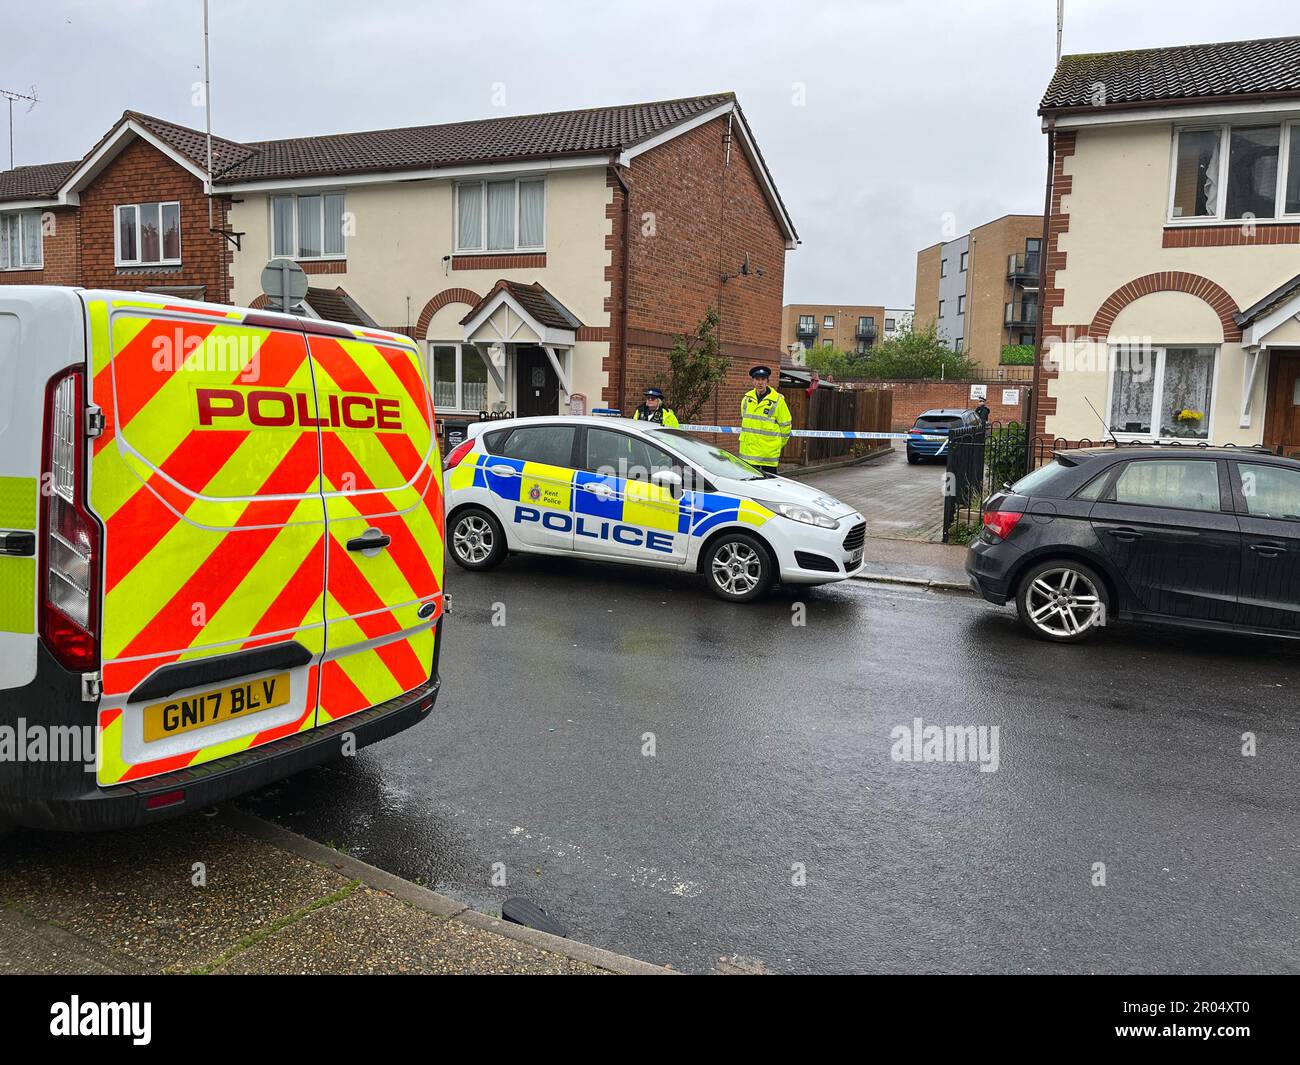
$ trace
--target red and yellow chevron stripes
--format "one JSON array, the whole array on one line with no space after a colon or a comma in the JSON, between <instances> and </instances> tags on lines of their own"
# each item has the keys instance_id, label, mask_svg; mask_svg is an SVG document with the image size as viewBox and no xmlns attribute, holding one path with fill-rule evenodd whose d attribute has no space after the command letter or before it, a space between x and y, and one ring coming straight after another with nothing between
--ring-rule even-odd
<instances>
[{"instance_id":1,"label":"red and yellow chevron stripes","mask_svg":"<svg viewBox=\"0 0 1300 1065\"><path fill-rule=\"evenodd\" d=\"M433 658L433 624L441 613L442 533L441 468L433 449L432 416L416 350L388 337L337 339L242 324L244 312L101 298L87 301L92 345L92 400L104 411L106 430L94 443L90 502L105 524L104 601L101 641L106 708L101 715L101 784L144 778L221 757L392 698L426 681ZM201 729L194 750L164 758L142 758L134 706L121 707L124 696L161 665L293 639L326 660L312 667L293 720L223 743L205 745ZM298 404L294 419L201 419L197 396L213 392L276 395L282 412ZM346 542L373 525L392 537L390 548L371 558L346 550ZM421 602L437 603L431 619L416 616Z\"/></svg>"},{"instance_id":2,"label":"red and yellow chevron stripes","mask_svg":"<svg viewBox=\"0 0 1300 1065\"><path fill-rule=\"evenodd\" d=\"M312 336L308 343L320 390L394 399L403 430L402 434L361 432L331 427L321 429L322 464L328 531L325 612L330 645L322 674L318 723L337 719L411 690L429 678L433 656L433 625L441 610L441 562L443 557L442 492L431 410L416 350L367 339L352 341ZM347 551L346 543L373 528L391 537L387 548L367 554ZM435 614L429 620L417 617L420 604L435 601Z\"/></svg>"}]
</instances>

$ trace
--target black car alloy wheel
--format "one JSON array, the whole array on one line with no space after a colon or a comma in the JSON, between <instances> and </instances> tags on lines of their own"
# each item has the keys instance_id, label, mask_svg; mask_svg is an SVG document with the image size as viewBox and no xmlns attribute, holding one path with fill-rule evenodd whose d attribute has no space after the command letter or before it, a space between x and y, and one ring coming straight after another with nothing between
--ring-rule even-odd
<instances>
[{"instance_id":1,"label":"black car alloy wheel","mask_svg":"<svg viewBox=\"0 0 1300 1065\"><path fill-rule=\"evenodd\" d=\"M1042 639L1059 642L1077 642L1088 637L1105 623L1107 604L1105 585L1097 573L1084 564L1068 559L1043 562L1030 569L1021 580L1017 600L1020 619L1029 630Z\"/></svg>"}]
</instances>

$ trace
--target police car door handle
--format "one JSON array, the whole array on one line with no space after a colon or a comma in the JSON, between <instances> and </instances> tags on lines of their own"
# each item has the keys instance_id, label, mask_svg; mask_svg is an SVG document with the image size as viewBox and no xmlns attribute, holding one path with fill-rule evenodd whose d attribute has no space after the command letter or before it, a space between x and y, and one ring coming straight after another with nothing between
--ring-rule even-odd
<instances>
[{"instance_id":1,"label":"police car door handle","mask_svg":"<svg viewBox=\"0 0 1300 1065\"><path fill-rule=\"evenodd\" d=\"M361 536L349 539L346 545L349 552L375 550L388 547L391 542L390 536L371 529Z\"/></svg>"},{"instance_id":2,"label":"police car door handle","mask_svg":"<svg viewBox=\"0 0 1300 1065\"><path fill-rule=\"evenodd\" d=\"M496 476L507 477L511 477L515 475L517 471L512 467L505 465L489 466L489 472Z\"/></svg>"},{"instance_id":3,"label":"police car door handle","mask_svg":"<svg viewBox=\"0 0 1300 1065\"><path fill-rule=\"evenodd\" d=\"M615 494L612 488L607 484L596 482L598 483L589 483L583 486L584 490L601 498L606 499L612 498Z\"/></svg>"}]
</instances>

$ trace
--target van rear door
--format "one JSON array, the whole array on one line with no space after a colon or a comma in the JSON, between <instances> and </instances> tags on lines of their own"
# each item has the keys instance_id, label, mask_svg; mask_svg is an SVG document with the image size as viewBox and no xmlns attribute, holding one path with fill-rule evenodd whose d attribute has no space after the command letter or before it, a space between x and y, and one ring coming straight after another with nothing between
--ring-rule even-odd
<instances>
[{"instance_id":1,"label":"van rear door","mask_svg":"<svg viewBox=\"0 0 1300 1065\"><path fill-rule=\"evenodd\" d=\"M110 786L196 765L313 727L324 638L325 531L315 389L305 338L293 323L244 325L245 310L202 307L110 293L84 295L93 360L88 401L103 408L104 430L93 442L89 500L105 529L102 618L99 783Z\"/></svg>"},{"instance_id":2,"label":"van rear door","mask_svg":"<svg viewBox=\"0 0 1300 1065\"><path fill-rule=\"evenodd\" d=\"M326 603L327 647L321 678L318 724L323 724L395 698L431 679L438 625L442 613L443 517L441 463L436 447L432 406L417 349L404 338L335 326L306 324L321 413L322 466L328 531L326 551Z\"/></svg>"}]
</instances>

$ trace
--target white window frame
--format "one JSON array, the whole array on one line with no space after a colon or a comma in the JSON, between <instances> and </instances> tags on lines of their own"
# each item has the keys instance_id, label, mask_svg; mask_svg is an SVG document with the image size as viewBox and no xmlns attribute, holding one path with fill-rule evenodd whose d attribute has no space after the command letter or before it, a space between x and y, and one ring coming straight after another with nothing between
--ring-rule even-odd
<instances>
[{"instance_id":1,"label":"white window frame","mask_svg":"<svg viewBox=\"0 0 1300 1065\"><path fill-rule=\"evenodd\" d=\"M1285 198L1290 147L1293 138L1300 139L1300 119L1271 119L1265 115L1260 118L1226 123L1198 123L1174 127L1171 143L1166 224L1172 226L1188 226L1220 224L1243 224L1248 221L1263 222L1286 221L1300 218L1300 211L1287 213ZM1232 129L1267 126L1280 125L1278 172L1275 193L1275 214L1268 216L1260 216L1253 219L1231 218L1225 217L1228 172ZM1179 143L1182 133L1216 131L1219 136L1219 171L1217 181L1217 201L1214 214L1186 217L1173 215Z\"/></svg>"},{"instance_id":2,"label":"white window frame","mask_svg":"<svg viewBox=\"0 0 1300 1065\"><path fill-rule=\"evenodd\" d=\"M436 385L435 372L434 349L441 347L451 347L456 349L455 398L455 405L434 405L435 413L465 412L471 410L464 405L464 364L467 358L472 358L481 363L481 357L472 345L462 340L437 340L431 339L426 342L427 373L432 398ZM492 383L490 374L487 383L489 390ZM481 409L475 406L474 411Z\"/></svg>"},{"instance_id":3,"label":"white window frame","mask_svg":"<svg viewBox=\"0 0 1300 1065\"><path fill-rule=\"evenodd\" d=\"M1168 348L1202 348L1213 352L1213 370L1211 380L1210 409L1205 412L1206 442L1212 443L1215 408L1218 401L1220 386L1219 376L1222 363L1222 344L1177 343L1151 346L1156 358L1156 380L1152 395L1151 423L1152 427L1150 434L1127 432L1112 427L1111 422L1116 364L1118 349L1126 345L1108 344L1107 389L1104 419L1107 430L1113 437L1121 442L1136 442L1155 441L1161 443L1199 441L1200 437L1158 437L1158 415L1163 406L1165 356Z\"/></svg>"},{"instance_id":4,"label":"white window frame","mask_svg":"<svg viewBox=\"0 0 1300 1065\"><path fill-rule=\"evenodd\" d=\"M43 247L44 229L42 211L38 210L27 210L0 211L0 220L12 216L17 219L18 235L18 259L16 263L11 260L9 265L0 264L0 272L25 271L43 269ZM24 216L35 216L39 236L37 260L30 262L24 259L23 220Z\"/></svg>"},{"instance_id":5,"label":"white window frame","mask_svg":"<svg viewBox=\"0 0 1300 1065\"><path fill-rule=\"evenodd\" d=\"M328 195L339 195L344 197L343 216L347 216L347 201L346 190L339 188L326 188L317 190L305 190L288 193L274 193L267 198L268 223L268 235L271 258L281 257L282 253L277 252L275 246L274 202L278 199L289 199L292 204L292 228L294 244L293 253L287 257L302 261L341 261L347 258L347 232L340 233L343 243L343 251L336 253L324 253L325 219L324 199ZM299 199L314 196L320 199L320 228L322 251L321 255L309 256L302 254L299 225Z\"/></svg>"},{"instance_id":6,"label":"white window frame","mask_svg":"<svg viewBox=\"0 0 1300 1065\"><path fill-rule=\"evenodd\" d=\"M835 326L835 315L823 315L823 319L822 328L825 330L834 330Z\"/></svg>"},{"instance_id":7,"label":"white window frame","mask_svg":"<svg viewBox=\"0 0 1300 1065\"><path fill-rule=\"evenodd\" d=\"M542 253L546 251L546 239L548 216L549 183L546 179L532 176L519 176L455 182L453 204L453 249L456 254L501 255ZM513 181L515 206L514 244L512 248L487 248L487 185L508 182ZM525 183L541 184L542 188L542 242L538 245L520 245L521 221L521 202L519 186ZM477 246L460 245L459 209L460 197L475 189L480 198L479 239Z\"/></svg>"},{"instance_id":8,"label":"white window frame","mask_svg":"<svg viewBox=\"0 0 1300 1065\"><path fill-rule=\"evenodd\" d=\"M140 201L142 202L115 204L113 210L113 229L115 266L119 268L130 268L149 269L182 265L183 257L183 215L180 201ZM163 245L162 218L162 209L169 206L175 206L177 211L178 235L178 255L174 258L161 258L157 260L146 261L139 257L142 249L139 209L142 203L155 203L159 204L159 248L161 256ZM137 258L128 260L123 258L121 247L120 216L122 209L130 208L134 210Z\"/></svg>"}]
</instances>

